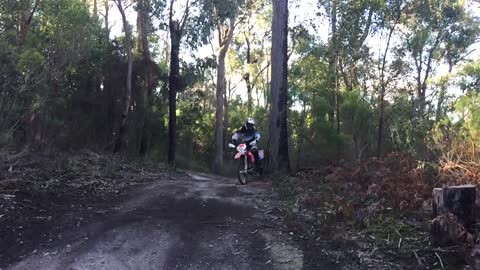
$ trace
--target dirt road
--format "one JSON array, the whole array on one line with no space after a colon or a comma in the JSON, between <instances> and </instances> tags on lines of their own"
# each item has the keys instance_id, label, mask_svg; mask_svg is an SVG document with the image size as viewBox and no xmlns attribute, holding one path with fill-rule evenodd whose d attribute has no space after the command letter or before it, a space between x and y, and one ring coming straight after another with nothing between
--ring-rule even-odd
<instances>
[{"instance_id":1,"label":"dirt road","mask_svg":"<svg viewBox=\"0 0 480 270\"><path fill-rule=\"evenodd\" d=\"M40 243L27 254L17 258L8 258L12 262L3 269L15 270L26 269L49 269L68 270L101 269L121 270L126 269L273 269L302 269L303 261L303 254L293 243L289 234L282 229L282 220L273 204L274 194L270 185L262 182L253 182L246 186L237 185L236 180L195 173L185 173L136 187L129 191L129 200L97 205L95 218L84 224L57 232L55 242L48 244Z\"/></svg>"}]
</instances>

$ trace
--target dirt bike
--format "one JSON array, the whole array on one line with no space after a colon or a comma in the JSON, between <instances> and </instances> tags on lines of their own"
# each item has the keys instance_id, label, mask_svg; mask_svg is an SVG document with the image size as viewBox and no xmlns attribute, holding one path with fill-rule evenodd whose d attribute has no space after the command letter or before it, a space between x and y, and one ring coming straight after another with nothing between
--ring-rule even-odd
<instances>
[{"instance_id":1,"label":"dirt bike","mask_svg":"<svg viewBox=\"0 0 480 270\"><path fill-rule=\"evenodd\" d=\"M241 143L236 146L230 142L229 147L230 148L238 150L234 157L235 160L239 160L239 164L238 177L240 184L244 185L247 183L247 179L249 175L253 175L257 174L261 176L263 175L263 169L261 165L264 158L264 150L257 150L258 154L259 160L255 160L255 156L252 152L251 149L256 149L257 140L254 140L248 144L252 147L250 147L245 143Z\"/></svg>"}]
</instances>

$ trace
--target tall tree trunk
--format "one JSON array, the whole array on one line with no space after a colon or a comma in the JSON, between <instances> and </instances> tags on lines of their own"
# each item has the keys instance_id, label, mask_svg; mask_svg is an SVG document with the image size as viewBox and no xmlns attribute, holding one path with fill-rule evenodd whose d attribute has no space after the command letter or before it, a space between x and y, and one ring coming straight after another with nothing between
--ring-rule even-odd
<instances>
[{"instance_id":1,"label":"tall tree trunk","mask_svg":"<svg viewBox=\"0 0 480 270\"><path fill-rule=\"evenodd\" d=\"M138 48L142 55L147 66L146 67L144 76L146 84L146 92L141 91L141 95L140 97L143 103L139 105L141 112L139 115L140 126L139 135L140 141L139 148L139 155L145 155L148 149L147 123L145 109L150 106L153 93L155 85L153 73L153 62L150 51L148 40L148 36L149 34L147 30L148 14L145 17L145 0L138 0L138 8L137 6L138 13L137 22L139 33ZM145 95L148 97L145 103Z\"/></svg>"},{"instance_id":2,"label":"tall tree trunk","mask_svg":"<svg viewBox=\"0 0 480 270\"><path fill-rule=\"evenodd\" d=\"M382 154L383 134L384 125L384 121L385 101L384 103L385 95L385 91L386 93L385 87L382 82L381 88L380 99L380 113L378 129L377 146L377 157L379 158Z\"/></svg>"},{"instance_id":3,"label":"tall tree trunk","mask_svg":"<svg viewBox=\"0 0 480 270\"><path fill-rule=\"evenodd\" d=\"M338 54L337 27L337 0L332 0L331 13L331 26L332 30L331 43L331 49L329 63L330 84L334 91L335 109L335 113L331 113L332 117L334 115L336 116L331 119L333 122L336 118L336 131L339 138L340 133L340 102L339 98L338 75ZM341 149L340 141L338 137L336 145L337 149L336 153L337 161L340 161Z\"/></svg>"},{"instance_id":4,"label":"tall tree trunk","mask_svg":"<svg viewBox=\"0 0 480 270\"><path fill-rule=\"evenodd\" d=\"M109 4L109 0L104 0L104 2L105 16L104 14L105 25L107 40L109 40L110 33L109 16L109 11L110 9Z\"/></svg>"},{"instance_id":5,"label":"tall tree trunk","mask_svg":"<svg viewBox=\"0 0 480 270\"><path fill-rule=\"evenodd\" d=\"M171 47L170 60L169 87L169 117L168 140L169 144L168 157L168 163L171 168L175 168L176 152L176 99L177 93L180 87L179 82L180 71L179 56L180 47L181 35L178 22L174 22L170 26Z\"/></svg>"},{"instance_id":6,"label":"tall tree trunk","mask_svg":"<svg viewBox=\"0 0 480 270\"><path fill-rule=\"evenodd\" d=\"M170 60L169 85L169 116L168 139L169 144L168 155L168 164L171 169L176 169L176 127L177 123L176 116L176 101L177 93L181 90L180 75L180 64L179 55L182 36L188 20L189 16L190 1L186 0L185 10L181 20L179 21L173 19L173 7L175 0L170 0L169 19L170 43L171 41Z\"/></svg>"},{"instance_id":7,"label":"tall tree trunk","mask_svg":"<svg viewBox=\"0 0 480 270\"><path fill-rule=\"evenodd\" d=\"M426 103L426 94L428 86L428 82L433 72L433 62L435 54L439 47L444 33L441 29L437 34L435 38L435 42L434 43L428 52L427 62L425 65L425 71L423 75L422 72L423 62L422 55L422 51L419 55L419 59L418 62L420 63L417 67L417 85L418 99L419 105L418 107L421 118L425 112L427 104Z\"/></svg>"},{"instance_id":8,"label":"tall tree trunk","mask_svg":"<svg viewBox=\"0 0 480 270\"><path fill-rule=\"evenodd\" d=\"M441 83L440 91L437 103L436 118L437 123L439 121L444 117L445 113L442 107L443 104L445 100L445 97L447 93L448 83L448 79L447 81ZM449 80L452 72L454 64L451 61L449 64L448 76L447 74Z\"/></svg>"},{"instance_id":9,"label":"tall tree trunk","mask_svg":"<svg viewBox=\"0 0 480 270\"><path fill-rule=\"evenodd\" d=\"M329 87L332 91L333 89L334 97L335 108L331 110L328 114L329 114L329 120L332 126L335 126L335 109L337 106L336 80L336 76L338 60L337 32L337 0L332 0L330 10L331 35L330 40L330 47L328 69Z\"/></svg>"},{"instance_id":10,"label":"tall tree trunk","mask_svg":"<svg viewBox=\"0 0 480 270\"><path fill-rule=\"evenodd\" d=\"M300 162L302 158L303 144L304 144L305 132L306 126L305 128L306 120L306 98L304 98L302 106L302 112L300 121L299 134L298 138L297 157L296 168L297 172L299 170L301 166Z\"/></svg>"},{"instance_id":11,"label":"tall tree trunk","mask_svg":"<svg viewBox=\"0 0 480 270\"><path fill-rule=\"evenodd\" d=\"M98 11L97 0L94 0L93 5L93 15L96 19L98 16Z\"/></svg>"},{"instance_id":12,"label":"tall tree trunk","mask_svg":"<svg viewBox=\"0 0 480 270\"><path fill-rule=\"evenodd\" d=\"M447 83L445 82L444 84L443 82L440 88L440 91L437 103L436 117L435 118L436 122L439 122L442 118L444 116L444 112L442 108L442 106L444 102L447 91Z\"/></svg>"},{"instance_id":13,"label":"tall tree trunk","mask_svg":"<svg viewBox=\"0 0 480 270\"><path fill-rule=\"evenodd\" d=\"M234 27L235 23L235 19L230 18L229 26L227 31L225 31L225 35L222 34L222 32L219 27L219 50L217 70L216 99L216 110L215 133L215 154L213 166L213 173L220 173L223 167L224 132L224 98L226 90L225 79L225 60L228 49L233 36Z\"/></svg>"},{"instance_id":14,"label":"tall tree trunk","mask_svg":"<svg viewBox=\"0 0 480 270\"><path fill-rule=\"evenodd\" d=\"M126 17L125 11L122 5L122 0L114 0L117 6L122 17L123 26L125 34L125 47L126 45L128 63L126 85L126 89L123 102L124 107L122 113L121 118L121 122L120 127L116 141L114 149L114 154L122 150L127 148L128 144L127 135L127 119L130 107L131 100L132 82L132 76L133 62L132 51L131 36L132 38L131 30Z\"/></svg>"},{"instance_id":15,"label":"tall tree trunk","mask_svg":"<svg viewBox=\"0 0 480 270\"><path fill-rule=\"evenodd\" d=\"M252 104L253 106L252 97L252 83L250 79L250 74L248 70L252 62L251 55L251 44L249 36L245 33L244 32L245 39L247 46L246 56L247 58L247 71L244 75L243 78L245 81L247 89L247 113L250 115L252 112Z\"/></svg>"},{"instance_id":16,"label":"tall tree trunk","mask_svg":"<svg viewBox=\"0 0 480 270\"><path fill-rule=\"evenodd\" d=\"M41 0L35 0L34 5L32 9L24 10L21 15L21 17L18 35L18 41L19 47L23 47L24 43L25 43L28 32L30 28L33 17L38 9L41 2Z\"/></svg>"},{"instance_id":17,"label":"tall tree trunk","mask_svg":"<svg viewBox=\"0 0 480 270\"><path fill-rule=\"evenodd\" d=\"M247 91L247 112L249 115L251 114L253 109L252 90L252 83L250 80L250 73L247 72L243 77L246 83Z\"/></svg>"},{"instance_id":18,"label":"tall tree trunk","mask_svg":"<svg viewBox=\"0 0 480 270\"><path fill-rule=\"evenodd\" d=\"M270 121L268 145L269 156L268 154L267 170L271 172L278 170L285 171L290 171L289 162L287 120L288 109L287 100L288 83L287 78L287 73L288 65L287 61L288 55L288 0L273 0L272 35L272 42L271 65L272 72L271 79L271 98Z\"/></svg>"},{"instance_id":19,"label":"tall tree trunk","mask_svg":"<svg viewBox=\"0 0 480 270\"><path fill-rule=\"evenodd\" d=\"M397 22L396 20L395 22L391 29L390 29L385 50L383 55L382 62L380 78L380 114L378 127L377 148L377 157L380 157L382 153L383 134L384 122L385 100L386 88L385 73L387 56L389 49L391 41Z\"/></svg>"},{"instance_id":20,"label":"tall tree trunk","mask_svg":"<svg viewBox=\"0 0 480 270\"><path fill-rule=\"evenodd\" d=\"M335 77L335 107L336 113L335 111L336 119L336 126L337 138L337 142L336 147L337 145L337 150L336 155L337 161L339 161L341 157L341 150L340 131L340 95L338 83L338 73L336 69L334 73Z\"/></svg>"},{"instance_id":21,"label":"tall tree trunk","mask_svg":"<svg viewBox=\"0 0 480 270\"><path fill-rule=\"evenodd\" d=\"M269 97L271 96L271 89L268 88L271 87L270 81L271 79L271 68L269 69L267 69L266 76L266 86L264 90L264 97L265 109L266 111L270 111L270 107L271 101ZM268 64L270 67L271 63L270 60Z\"/></svg>"},{"instance_id":22,"label":"tall tree trunk","mask_svg":"<svg viewBox=\"0 0 480 270\"><path fill-rule=\"evenodd\" d=\"M229 94L227 94L227 91L225 91L224 96L224 145L227 145L229 138L228 129L230 125L229 112L229 106L228 104ZM229 79L227 88L229 93L231 93L231 82Z\"/></svg>"}]
</instances>

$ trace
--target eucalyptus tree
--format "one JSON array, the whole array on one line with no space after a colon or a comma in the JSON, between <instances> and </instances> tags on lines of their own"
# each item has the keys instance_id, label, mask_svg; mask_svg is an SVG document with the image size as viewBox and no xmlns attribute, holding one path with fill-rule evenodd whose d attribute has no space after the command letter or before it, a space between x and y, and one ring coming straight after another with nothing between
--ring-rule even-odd
<instances>
[{"instance_id":1,"label":"eucalyptus tree","mask_svg":"<svg viewBox=\"0 0 480 270\"><path fill-rule=\"evenodd\" d=\"M138 34L137 41L137 50L142 57L145 68L143 73L144 83L141 87L137 104L138 111L137 132L137 149L141 155L145 155L149 146L148 142L147 111L149 111L153 105L153 100L154 90L157 85L159 80L158 71L160 68L154 61L150 47L149 37L158 30L153 23L153 17L160 16L161 12L165 9L166 4L166 0L137 0L137 4L136 8L137 12L137 30Z\"/></svg>"},{"instance_id":2,"label":"eucalyptus tree","mask_svg":"<svg viewBox=\"0 0 480 270\"><path fill-rule=\"evenodd\" d=\"M174 6L177 0L170 0L169 4L168 27L170 35L170 67L168 83L169 87L168 101L169 105L168 138L168 163L170 167L175 168L176 150L176 137L177 121L176 117L177 105L177 93L183 89L180 74L180 60L179 56L181 43L186 33L191 27L189 24L191 17L192 8L200 1L196 0L187 0L180 15L174 13Z\"/></svg>"},{"instance_id":3,"label":"eucalyptus tree","mask_svg":"<svg viewBox=\"0 0 480 270\"><path fill-rule=\"evenodd\" d=\"M288 109L288 16L288 0L273 0L272 35L272 43L271 66L272 73L271 84L271 102L268 147L268 153L267 170L271 172L279 170L284 171L290 170L288 140L289 140L287 119Z\"/></svg>"},{"instance_id":4,"label":"eucalyptus tree","mask_svg":"<svg viewBox=\"0 0 480 270\"><path fill-rule=\"evenodd\" d=\"M453 64L462 58L458 56L464 54L466 44L470 43L470 35L464 36L462 23L466 18L466 9L464 1L454 1L444 0L440 1L424 0L412 2L410 7L411 11L403 22L405 29L403 32L404 47L414 64L415 90L416 94L415 107L417 113L420 117L424 117L427 104L427 92L430 80L435 73L437 66L443 62L446 56L450 59L450 63ZM458 41L463 39L463 44L456 49L454 44L458 45ZM447 55L444 52L449 51Z\"/></svg>"},{"instance_id":5,"label":"eucalyptus tree","mask_svg":"<svg viewBox=\"0 0 480 270\"><path fill-rule=\"evenodd\" d=\"M121 15L122 19L123 27L125 35L125 45L127 54L127 58L128 64L127 69L126 88L123 100L123 110L122 110L120 127L116 139L115 138L114 153L116 153L127 148L128 143L127 136L127 118L130 110L132 93L132 73L133 69L132 40L132 31L131 26L128 22L125 11L126 7L124 5L123 0L114 0L115 3Z\"/></svg>"},{"instance_id":6,"label":"eucalyptus tree","mask_svg":"<svg viewBox=\"0 0 480 270\"><path fill-rule=\"evenodd\" d=\"M458 12L457 17L454 23L449 24L445 35L441 53L444 55L444 61L448 67L448 74L442 79L443 83L441 83L437 99L436 114L436 121L438 121L445 116L446 104L444 104L446 99L447 91L452 75L453 70L456 65L467 60L467 57L475 50L470 47L477 42L477 40L480 33L479 21L465 9L461 9L456 12Z\"/></svg>"},{"instance_id":7,"label":"eucalyptus tree","mask_svg":"<svg viewBox=\"0 0 480 270\"><path fill-rule=\"evenodd\" d=\"M188 85L182 80L179 57L182 41L185 37L187 47L195 49L204 44L208 43L208 39L214 29L220 30L219 37L219 44L221 48L219 56L224 59L217 59L224 63L226 53L232 37L235 24L235 17L239 11L239 7L243 1L238 0L226 1L200 0L187 0L183 6L177 3L178 1L174 0L170 0L169 4L168 27L170 35L170 63L169 86L169 142L168 161L171 167L175 167L176 135L176 101L177 93L183 90ZM223 93L225 87L222 88L224 73L219 69L221 82L216 84L220 87L219 93ZM183 8L181 14L175 14L174 7L176 2L178 6ZM216 134L217 138L221 135L223 144L223 134ZM217 96L219 100L223 102L223 97ZM217 106L220 111L224 106ZM220 122L223 127L223 120Z\"/></svg>"},{"instance_id":8,"label":"eucalyptus tree","mask_svg":"<svg viewBox=\"0 0 480 270\"><path fill-rule=\"evenodd\" d=\"M217 60L216 98L215 131L215 152L213 166L213 171L219 173L223 167L224 137L225 126L224 119L225 119L224 110L226 90L225 67L225 61L227 53L234 35L234 31L236 26L236 19L243 1L235 0L230 1L207 3L205 6L204 11L210 11L213 19L212 25L216 26L219 46Z\"/></svg>"},{"instance_id":9,"label":"eucalyptus tree","mask_svg":"<svg viewBox=\"0 0 480 270\"><path fill-rule=\"evenodd\" d=\"M376 151L377 157L380 157L382 153L382 148L384 132L385 116L385 99L387 88L393 79L394 79L403 72L402 65L398 65L402 61L396 61L397 65L392 64L389 68L388 64L388 56L390 52L395 32L398 31L398 27L405 12L407 5L406 0L394 0L392 1L387 1L385 5L382 8L382 17L380 23L381 27L387 32L386 43L383 51L380 56L380 61L378 62L379 78L378 86L379 90L379 120L378 124L377 147ZM390 69L391 74L387 74Z\"/></svg>"}]
</instances>

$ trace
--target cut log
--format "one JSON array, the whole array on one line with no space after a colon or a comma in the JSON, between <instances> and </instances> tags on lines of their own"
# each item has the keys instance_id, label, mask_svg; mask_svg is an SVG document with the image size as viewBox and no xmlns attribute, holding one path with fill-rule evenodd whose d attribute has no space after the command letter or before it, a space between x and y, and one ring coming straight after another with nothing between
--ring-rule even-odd
<instances>
[{"instance_id":1,"label":"cut log","mask_svg":"<svg viewBox=\"0 0 480 270\"><path fill-rule=\"evenodd\" d=\"M476 196L476 185L461 185L459 186L450 186L442 188L435 188L433 191L433 198L432 202L433 218L435 218L440 215L451 213L456 216L461 224L468 230L475 223L474 216L474 212Z\"/></svg>"}]
</instances>

